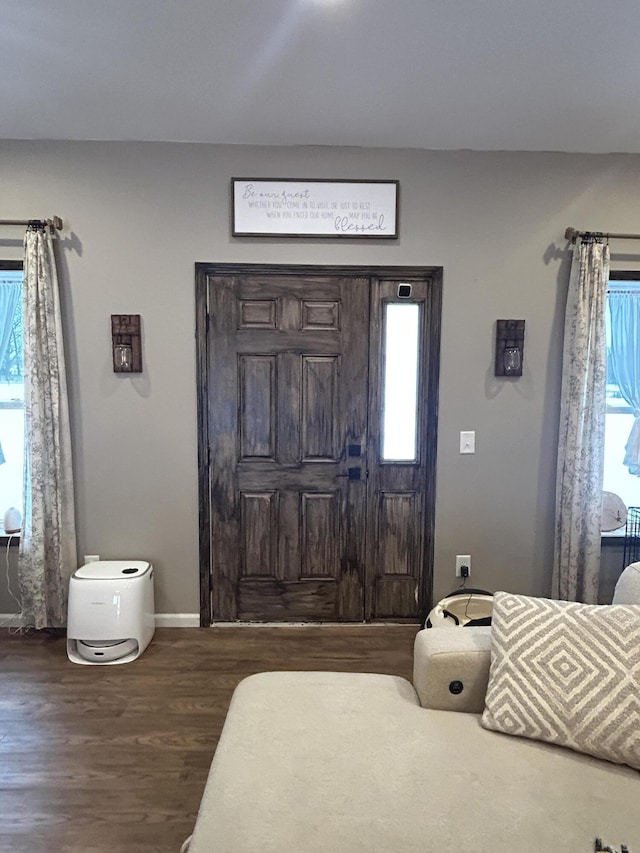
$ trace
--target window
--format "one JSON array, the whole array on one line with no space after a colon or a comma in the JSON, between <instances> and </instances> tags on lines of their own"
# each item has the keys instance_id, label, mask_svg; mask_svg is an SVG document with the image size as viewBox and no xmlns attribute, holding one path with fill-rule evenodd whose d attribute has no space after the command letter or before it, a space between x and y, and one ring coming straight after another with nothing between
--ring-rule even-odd
<instances>
[{"instance_id":1,"label":"window","mask_svg":"<svg viewBox=\"0 0 640 853\"><path fill-rule=\"evenodd\" d=\"M620 496L627 506L640 506L640 477L632 474L624 463L625 449L634 421L633 389L637 382L640 393L640 272L621 275L611 272L607 298L606 324L607 338L607 373L605 443L605 466L603 488Z\"/></svg>"},{"instance_id":2,"label":"window","mask_svg":"<svg viewBox=\"0 0 640 853\"><path fill-rule=\"evenodd\" d=\"M6 510L13 505L21 510L23 494L24 421L24 395L22 323L22 264L18 262L0 261L0 524Z\"/></svg>"},{"instance_id":3,"label":"window","mask_svg":"<svg viewBox=\"0 0 640 853\"><path fill-rule=\"evenodd\" d=\"M418 410L417 400L418 380L418 361L420 330L420 306L416 304L386 302L384 310L384 377L383 394L382 461L396 461L417 462L417 432Z\"/></svg>"}]
</instances>

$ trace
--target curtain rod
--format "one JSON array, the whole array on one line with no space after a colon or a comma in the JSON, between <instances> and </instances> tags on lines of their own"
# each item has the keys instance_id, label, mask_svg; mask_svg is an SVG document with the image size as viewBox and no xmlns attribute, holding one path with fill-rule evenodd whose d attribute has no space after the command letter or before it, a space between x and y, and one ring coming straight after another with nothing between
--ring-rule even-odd
<instances>
[{"instance_id":1,"label":"curtain rod","mask_svg":"<svg viewBox=\"0 0 640 853\"><path fill-rule=\"evenodd\" d=\"M622 233L604 233L603 236L609 239L619 239L640 240L640 234ZM568 227L565 232L565 239L574 242L578 237L582 237L593 232L580 231L572 227Z\"/></svg>"},{"instance_id":2,"label":"curtain rod","mask_svg":"<svg viewBox=\"0 0 640 853\"><path fill-rule=\"evenodd\" d=\"M42 224L47 226L55 230L61 230L63 227L63 221L59 216L55 216L51 219L33 220L0 220L0 226L11 225L28 225L33 221L38 221Z\"/></svg>"}]
</instances>

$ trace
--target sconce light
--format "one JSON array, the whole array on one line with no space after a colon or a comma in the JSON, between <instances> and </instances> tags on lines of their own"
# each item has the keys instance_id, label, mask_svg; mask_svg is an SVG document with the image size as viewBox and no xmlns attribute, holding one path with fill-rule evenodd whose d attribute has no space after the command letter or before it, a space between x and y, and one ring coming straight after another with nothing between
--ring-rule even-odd
<instances>
[{"instance_id":1,"label":"sconce light","mask_svg":"<svg viewBox=\"0 0 640 853\"><path fill-rule=\"evenodd\" d=\"M525 320L497 320L495 360L495 376L522 376L524 344Z\"/></svg>"},{"instance_id":2,"label":"sconce light","mask_svg":"<svg viewBox=\"0 0 640 853\"><path fill-rule=\"evenodd\" d=\"M142 372L141 326L141 315L111 315L113 370L117 373L137 373Z\"/></svg>"}]
</instances>

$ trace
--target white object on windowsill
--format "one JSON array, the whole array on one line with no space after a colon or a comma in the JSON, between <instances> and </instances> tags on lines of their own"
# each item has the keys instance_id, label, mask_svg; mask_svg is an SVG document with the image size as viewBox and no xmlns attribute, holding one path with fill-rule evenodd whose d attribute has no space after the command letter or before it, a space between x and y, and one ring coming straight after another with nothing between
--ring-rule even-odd
<instances>
[{"instance_id":1,"label":"white object on windowsill","mask_svg":"<svg viewBox=\"0 0 640 853\"><path fill-rule=\"evenodd\" d=\"M626 525L627 515L627 510L626 506L620 497L616 494L612 492L604 491L602 501L601 532L608 532L620 529Z\"/></svg>"},{"instance_id":2,"label":"white object on windowsill","mask_svg":"<svg viewBox=\"0 0 640 853\"><path fill-rule=\"evenodd\" d=\"M4 513L4 530L7 535L19 533L21 529L22 516L19 510L15 507L11 507Z\"/></svg>"}]
</instances>

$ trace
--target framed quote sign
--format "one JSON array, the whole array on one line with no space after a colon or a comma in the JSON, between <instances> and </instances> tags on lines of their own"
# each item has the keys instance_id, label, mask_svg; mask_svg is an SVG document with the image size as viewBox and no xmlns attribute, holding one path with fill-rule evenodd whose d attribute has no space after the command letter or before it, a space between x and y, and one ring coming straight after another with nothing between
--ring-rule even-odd
<instances>
[{"instance_id":1,"label":"framed quote sign","mask_svg":"<svg viewBox=\"0 0 640 853\"><path fill-rule=\"evenodd\" d=\"M399 182L382 180L364 181L310 179L306 180L284 179L232 178L232 233L234 237L254 236L363 238L398 239L398 204Z\"/></svg>"}]
</instances>

